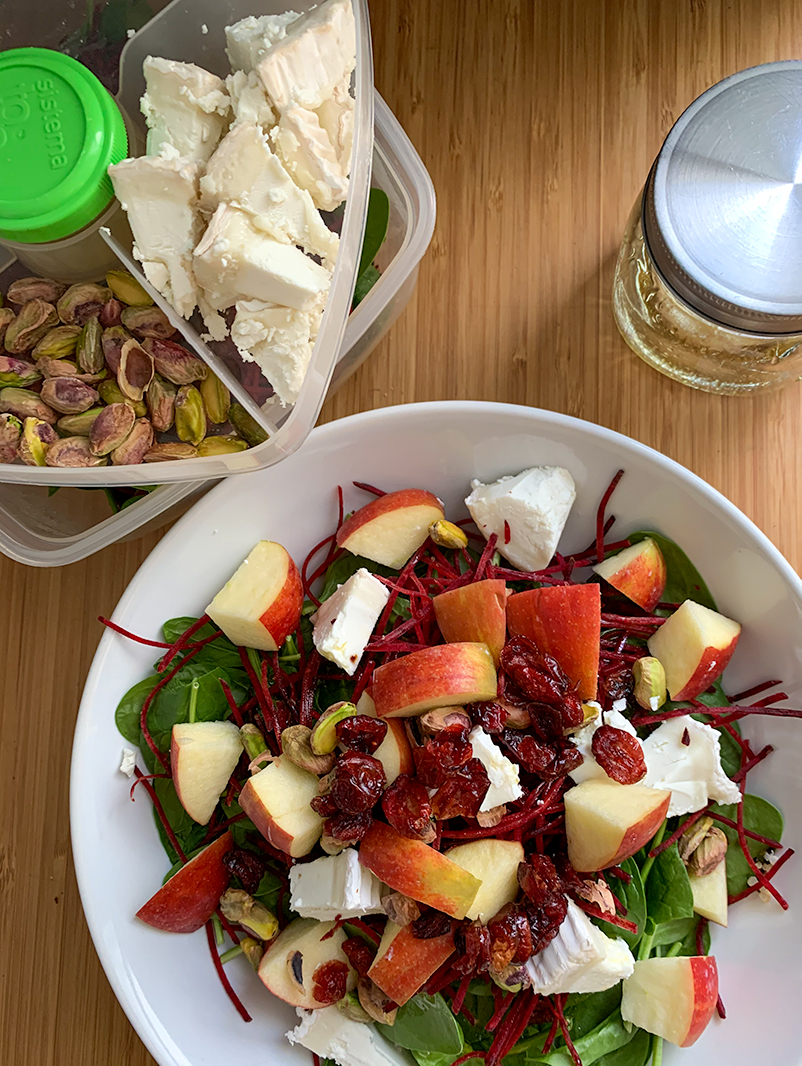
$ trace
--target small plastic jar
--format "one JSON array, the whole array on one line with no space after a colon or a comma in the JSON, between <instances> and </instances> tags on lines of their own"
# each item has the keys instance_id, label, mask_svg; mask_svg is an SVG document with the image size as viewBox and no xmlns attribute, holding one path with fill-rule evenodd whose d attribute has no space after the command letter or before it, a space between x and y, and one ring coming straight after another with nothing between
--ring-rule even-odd
<instances>
[{"instance_id":1,"label":"small plastic jar","mask_svg":"<svg viewBox=\"0 0 802 1066\"><path fill-rule=\"evenodd\" d=\"M114 195L107 168L128 155L128 137L125 121L115 101L91 71L69 56L43 48L20 48L0 53L0 240L31 272L67 283L98 280L119 262L98 231L106 225L120 242L130 246L132 240L126 217Z\"/></svg>"},{"instance_id":2,"label":"small plastic jar","mask_svg":"<svg viewBox=\"0 0 802 1066\"><path fill-rule=\"evenodd\" d=\"M702 390L732 395L777 388L802 377L802 127L802 62L787 61L744 70L709 89L686 110L667 137L628 222L616 268L613 295L614 316L625 340L642 359L668 376Z\"/></svg>"}]
</instances>

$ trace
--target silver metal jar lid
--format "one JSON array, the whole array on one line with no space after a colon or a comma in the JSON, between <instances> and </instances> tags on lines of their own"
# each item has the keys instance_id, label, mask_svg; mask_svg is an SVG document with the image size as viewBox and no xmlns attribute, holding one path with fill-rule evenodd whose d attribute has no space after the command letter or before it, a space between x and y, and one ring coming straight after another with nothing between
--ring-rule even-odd
<instances>
[{"instance_id":1,"label":"silver metal jar lid","mask_svg":"<svg viewBox=\"0 0 802 1066\"><path fill-rule=\"evenodd\" d=\"M643 225L645 238L656 267L670 287L693 308L710 319L739 330L765 334L802 333L802 60L767 64L739 72L710 88L683 113L666 139L650 175L644 196Z\"/></svg>"}]
</instances>

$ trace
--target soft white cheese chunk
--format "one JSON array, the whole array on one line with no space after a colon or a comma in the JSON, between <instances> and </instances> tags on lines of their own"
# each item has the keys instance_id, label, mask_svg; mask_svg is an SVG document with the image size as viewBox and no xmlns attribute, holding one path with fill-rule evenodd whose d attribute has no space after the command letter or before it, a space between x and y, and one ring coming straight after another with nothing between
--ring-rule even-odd
<instances>
[{"instance_id":1,"label":"soft white cheese chunk","mask_svg":"<svg viewBox=\"0 0 802 1066\"><path fill-rule=\"evenodd\" d=\"M410 1055L384 1038L374 1025L352 1021L339 1011L335 1004L321 1009L309 1011L297 1007L300 1024L285 1035L291 1044L299 1044L319 1057L333 1059L341 1066L414 1066L414 1061Z\"/></svg>"},{"instance_id":2,"label":"soft white cheese chunk","mask_svg":"<svg viewBox=\"0 0 802 1066\"><path fill-rule=\"evenodd\" d=\"M142 262L145 275L183 317L189 318L197 303L197 291L194 273L192 252L200 236L201 222L198 210L198 166L181 159L170 159L146 156L122 161L108 168L115 193L127 214L134 239L134 256Z\"/></svg>"},{"instance_id":3,"label":"soft white cheese chunk","mask_svg":"<svg viewBox=\"0 0 802 1066\"><path fill-rule=\"evenodd\" d=\"M272 386L282 405L294 404L298 398L311 357L321 318L320 311L307 312L260 301L237 301L236 315L231 328L231 335L243 359L257 363Z\"/></svg>"},{"instance_id":4,"label":"soft white cheese chunk","mask_svg":"<svg viewBox=\"0 0 802 1066\"><path fill-rule=\"evenodd\" d=\"M721 765L720 738L716 729L689 716L683 716L665 721L642 743L648 771L642 783L653 788L670 790L672 794L667 816L673 816L696 812L706 806L710 799L723 803L736 803L740 801L740 791L737 785L727 777ZM689 744L683 744L686 729Z\"/></svg>"},{"instance_id":5,"label":"soft white cheese chunk","mask_svg":"<svg viewBox=\"0 0 802 1066\"><path fill-rule=\"evenodd\" d=\"M300 18L300 14L293 11L288 11L278 15L248 16L234 24L225 27L226 52L233 71L251 72L271 47L287 35L287 28L295 21Z\"/></svg>"},{"instance_id":6,"label":"soft white cheese chunk","mask_svg":"<svg viewBox=\"0 0 802 1066\"><path fill-rule=\"evenodd\" d=\"M195 65L149 56L144 61L143 68L147 89L141 100L141 108L149 129L147 147L148 155L164 154L162 150L166 145L180 157L202 166L213 153L228 123L230 101L225 84L220 78Z\"/></svg>"},{"instance_id":7,"label":"soft white cheese chunk","mask_svg":"<svg viewBox=\"0 0 802 1066\"><path fill-rule=\"evenodd\" d=\"M480 812L488 811L497 806L508 803L520 798L524 794L519 779L519 767L505 756L500 748L480 726L475 726L468 736L472 747L473 757L482 762L490 780L490 787L480 806Z\"/></svg>"},{"instance_id":8,"label":"soft white cheese chunk","mask_svg":"<svg viewBox=\"0 0 802 1066\"><path fill-rule=\"evenodd\" d=\"M125 774L130 779L133 775L136 764L136 754L134 750L125 746L122 753L122 757L119 769L121 773Z\"/></svg>"},{"instance_id":9,"label":"soft white cheese chunk","mask_svg":"<svg viewBox=\"0 0 802 1066\"><path fill-rule=\"evenodd\" d=\"M378 619L389 597L389 589L365 568L360 568L329 597L311 617L313 625L313 643L322 656L341 667L349 676L354 675Z\"/></svg>"},{"instance_id":10,"label":"soft white cheese chunk","mask_svg":"<svg viewBox=\"0 0 802 1066\"><path fill-rule=\"evenodd\" d=\"M223 140L209 162L205 175L200 179L201 207L212 214L223 202L235 206L246 212L256 228L282 243L298 245L310 254L320 256L328 265L333 266L339 246L339 237L327 228L308 193L295 184L278 158L271 150L266 137L257 124L245 123L233 127Z\"/></svg>"},{"instance_id":11,"label":"soft white cheese chunk","mask_svg":"<svg viewBox=\"0 0 802 1066\"><path fill-rule=\"evenodd\" d=\"M339 164L345 176L350 173L354 130L355 108L355 101L350 92L350 75L340 85L336 86L331 97L315 110L321 126L325 131L334 150Z\"/></svg>"},{"instance_id":12,"label":"soft white cheese chunk","mask_svg":"<svg viewBox=\"0 0 802 1066\"><path fill-rule=\"evenodd\" d=\"M315 111L294 107L283 112L277 125L271 132L275 150L296 183L309 192L315 205L321 210L331 211L344 201L348 192L348 176L340 162L337 152Z\"/></svg>"},{"instance_id":13,"label":"soft white cheese chunk","mask_svg":"<svg viewBox=\"0 0 802 1066\"><path fill-rule=\"evenodd\" d=\"M338 918L348 918L383 912L381 901L381 883L372 872L359 863L357 851L352 848L347 848L337 855L323 857L310 863L296 864L290 870L291 908L302 917L326 921Z\"/></svg>"},{"instance_id":14,"label":"soft white cheese chunk","mask_svg":"<svg viewBox=\"0 0 802 1066\"><path fill-rule=\"evenodd\" d=\"M526 470L515 476L504 477L488 485L476 480L472 481L472 492L465 501L471 516L486 539L496 533L498 551L516 567L527 572L544 569L553 557L576 495L575 484L569 472L562 467L542 466ZM509 527L509 541L505 544L505 520Z\"/></svg>"},{"instance_id":15,"label":"soft white cheese chunk","mask_svg":"<svg viewBox=\"0 0 802 1066\"><path fill-rule=\"evenodd\" d=\"M203 237L195 249L194 258L195 275L211 307L221 311L243 299L257 299L301 310L312 310L319 304L321 295L327 293L331 280L331 272L315 262L296 247L280 242L256 229L245 212L222 203L215 212Z\"/></svg>"},{"instance_id":16,"label":"soft white cheese chunk","mask_svg":"<svg viewBox=\"0 0 802 1066\"><path fill-rule=\"evenodd\" d=\"M568 911L556 937L541 951L532 957L525 966L535 992L545 995L579 992L593 992L608 989L634 972L634 959L623 939L606 937L573 901L568 900Z\"/></svg>"},{"instance_id":17,"label":"soft white cheese chunk","mask_svg":"<svg viewBox=\"0 0 802 1066\"><path fill-rule=\"evenodd\" d=\"M327 0L289 25L287 35L267 50L257 65L259 75L272 102L281 113L295 105L314 110L331 98L335 89L356 67L356 45L354 16L350 0Z\"/></svg>"},{"instance_id":18,"label":"soft white cheese chunk","mask_svg":"<svg viewBox=\"0 0 802 1066\"><path fill-rule=\"evenodd\" d=\"M601 725L608 725L622 730L633 736L637 736L636 731L627 718L617 710L615 704L613 710L606 712L600 713L598 717L568 738L580 752L583 758L582 764L570 773L571 779L577 784L592 778L600 778L609 779L609 777L595 758L592 751L592 743L594 734Z\"/></svg>"},{"instance_id":19,"label":"soft white cheese chunk","mask_svg":"<svg viewBox=\"0 0 802 1066\"><path fill-rule=\"evenodd\" d=\"M234 116L234 126L240 123L254 123L265 129L271 128L276 123L276 117L262 85L255 72L236 71L226 78L226 85L231 101L231 106Z\"/></svg>"}]
</instances>

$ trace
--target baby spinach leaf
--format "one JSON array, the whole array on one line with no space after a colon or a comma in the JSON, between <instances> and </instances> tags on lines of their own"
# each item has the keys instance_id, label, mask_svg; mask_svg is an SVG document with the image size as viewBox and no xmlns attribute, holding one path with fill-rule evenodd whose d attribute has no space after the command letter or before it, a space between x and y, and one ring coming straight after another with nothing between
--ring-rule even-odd
<instances>
[{"instance_id":1,"label":"baby spinach leaf","mask_svg":"<svg viewBox=\"0 0 802 1066\"><path fill-rule=\"evenodd\" d=\"M679 941L683 941L688 937L694 935L698 923L694 916L674 919L658 924L652 944L652 948L673 944Z\"/></svg>"},{"instance_id":2,"label":"baby spinach leaf","mask_svg":"<svg viewBox=\"0 0 802 1066\"><path fill-rule=\"evenodd\" d=\"M455 1054L451 1053L429 1052L412 1049L411 1053L418 1066L450 1066L458 1058L467 1052L468 1048L464 1043L459 1052ZM477 1059L477 1063L481 1060Z\"/></svg>"},{"instance_id":3,"label":"baby spinach leaf","mask_svg":"<svg viewBox=\"0 0 802 1066\"><path fill-rule=\"evenodd\" d=\"M118 729L125 739L136 745L140 745L140 720L142 708L147 697L160 679L156 676L143 679L130 688L120 701L115 712L115 721Z\"/></svg>"},{"instance_id":4,"label":"baby spinach leaf","mask_svg":"<svg viewBox=\"0 0 802 1066\"><path fill-rule=\"evenodd\" d=\"M376 188L371 188L369 196L366 223L361 256L358 271L358 276L362 275L373 262L381 246L386 238L389 220L389 198L383 190Z\"/></svg>"},{"instance_id":5,"label":"baby spinach leaf","mask_svg":"<svg viewBox=\"0 0 802 1066\"><path fill-rule=\"evenodd\" d=\"M641 1029L636 1029L630 1042L598 1060L596 1066L646 1066L650 1059L652 1047L652 1039L650 1034Z\"/></svg>"},{"instance_id":6,"label":"baby spinach leaf","mask_svg":"<svg viewBox=\"0 0 802 1066\"><path fill-rule=\"evenodd\" d=\"M418 994L400 1007L393 1027L377 1023L377 1027L387 1039L398 1046L412 1050L458 1055L463 1046L463 1035L450 1007L441 995Z\"/></svg>"},{"instance_id":7,"label":"baby spinach leaf","mask_svg":"<svg viewBox=\"0 0 802 1066\"><path fill-rule=\"evenodd\" d=\"M242 665L238 648L222 634L202 648L192 661L200 662L206 665L207 670L217 666L222 667L230 672L232 678L238 678L244 684L247 676ZM162 627L164 640L172 644L191 626L199 619L192 617L178 617L165 622ZM193 642L210 637L217 629L211 623L207 623L192 638Z\"/></svg>"},{"instance_id":8,"label":"baby spinach leaf","mask_svg":"<svg viewBox=\"0 0 802 1066\"><path fill-rule=\"evenodd\" d=\"M610 877L610 886L614 894L626 908L626 919L638 925L638 932L634 933L599 919L591 919L607 936L619 937L625 941L631 949L635 947L641 938L647 913L646 898L640 871L634 859L630 858L620 865L622 870L631 876L629 884Z\"/></svg>"},{"instance_id":9,"label":"baby spinach leaf","mask_svg":"<svg viewBox=\"0 0 802 1066\"><path fill-rule=\"evenodd\" d=\"M337 588L362 568L366 569L371 573L390 578L398 577L397 572L387 567L360 556L354 555L345 551L341 556L334 560L325 572L322 589L318 597L322 602L329 598Z\"/></svg>"},{"instance_id":10,"label":"baby spinach leaf","mask_svg":"<svg viewBox=\"0 0 802 1066\"><path fill-rule=\"evenodd\" d=\"M629 534L629 540L634 543L650 538L656 541L665 559L667 571L667 582L662 598L664 602L681 603L686 599L690 599L713 610L717 610L715 601L700 574L683 550L672 540L653 531L638 531Z\"/></svg>"},{"instance_id":11,"label":"baby spinach leaf","mask_svg":"<svg viewBox=\"0 0 802 1066\"><path fill-rule=\"evenodd\" d=\"M375 265L369 264L357 280L355 287L352 308L354 308L360 304L374 286L380 279L381 273Z\"/></svg>"},{"instance_id":12,"label":"baby spinach leaf","mask_svg":"<svg viewBox=\"0 0 802 1066\"><path fill-rule=\"evenodd\" d=\"M649 874L645 889L648 915L657 926L680 919L693 917L693 896L687 871L678 853L677 845L673 844L656 858ZM674 935L673 940L682 939Z\"/></svg>"},{"instance_id":13,"label":"baby spinach leaf","mask_svg":"<svg viewBox=\"0 0 802 1066\"><path fill-rule=\"evenodd\" d=\"M783 830L783 817L779 810L765 799L748 794L744 798L743 822L745 828L762 836L780 842ZM753 874L740 847L736 830L721 823L716 823L726 835L729 843L726 859L728 895L737 895L747 887L747 881ZM710 809L733 821L737 821L737 806L733 804L722 805L717 803ZM763 857L768 846L747 837L750 852L754 858Z\"/></svg>"},{"instance_id":14,"label":"baby spinach leaf","mask_svg":"<svg viewBox=\"0 0 802 1066\"><path fill-rule=\"evenodd\" d=\"M282 883L278 876L267 870L261 879L257 890L254 894L254 898L259 901L270 911L275 912L277 905Z\"/></svg>"},{"instance_id":15,"label":"baby spinach leaf","mask_svg":"<svg viewBox=\"0 0 802 1066\"><path fill-rule=\"evenodd\" d=\"M696 956L698 953L696 941L696 934L701 918L697 918L692 924L689 930L683 939L679 954L685 956ZM702 938L702 946L705 954L709 954L711 941L710 929L710 925L706 922L704 926Z\"/></svg>"},{"instance_id":16,"label":"baby spinach leaf","mask_svg":"<svg viewBox=\"0 0 802 1066\"><path fill-rule=\"evenodd\" d=\"M220 721L229 716L230 709L220 683L220 679L229 680L226 671L220 668L205 670L203 665L191 660L159 693L148 713L148 728L157 746L164 751L169 747L173 725L186 722L189 716L190 693L192 682L197 680L198 686L195 716L195 721Z\"/></svg>"},{"instance_id":17,"label":"baby spinach leaf","mask_svg":"<svg viewBox=\"0 0 802 1066\"><path fill-rule=\"evenodd\" d=\"M206 827L198 825L186 812L180 802L171 779L157 778L153 783L158 798L168 821L183 851L187 856L199 847L206 833ZM162 843L171 863L176 863L179 858L154 808L154 816Z\"/></svg>"},{"instance_id":18,"label":"baby spinach leaf","mask_svg":"<svg viewBox=\"0 0 802 1066\"><path fill-rule=\"evenodd\" d=\"M569 994L564 1009L566 1019L570 1021L570 1029L572 1040L580 1038L593 1030L619 1008L623 989L619 984L605 991L586 994Z\"/></svg>"},{"instance_id":19,"label":"baby spinach leaf","mask_svg":"<svg viewBox=\"0 0 802 1066\"><path fill-rule=\"evenodd\" d=\"M637 1031L628 1032L624 1025L619 1011L615 1011L597 1027L573 1043L584 1066L591 1066L630 1043ZM545 1055L526 1056L525 1063L547 1064L545 1066L573 1066L573 1059L565 1047L553 1050ZM518 1061L511 1057L504 1062L511 1066Z\"/></svg>"}]
</instances>

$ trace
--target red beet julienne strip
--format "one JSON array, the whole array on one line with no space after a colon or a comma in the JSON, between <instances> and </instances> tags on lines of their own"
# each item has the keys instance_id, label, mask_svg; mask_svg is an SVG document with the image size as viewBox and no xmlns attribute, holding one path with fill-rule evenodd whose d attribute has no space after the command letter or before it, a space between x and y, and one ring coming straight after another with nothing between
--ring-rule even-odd
<instances>
[{"instance_id":1,"label":"red beet julienne strip","mask_svg":"<svg viewBox=\"0 0 802 1066\"><path fill-rule=\"evenodd\" d=\"M598 918L634 934L638 932L638 925L617 915L611 915L602 911L597 907L582 900L575 900L577 906L590 916Z\"/></svg>"},{"instance_id":2,"label":"red beet julienne strip","mask_svg":"<svg viewBox=\"0 0 802 1066\"><path fill-rule=\"evenodd\" d=\"M742 767L733 775L732 780L738 783L743 779L748 772L761 762L774 751L774 747L768 744L763 749L742 765Z\"/></svg>"},{"instance_id":3,"label":"red beet julienne strip","mask_svg":"<svg viewBox=\"0 0 802 1066\"><path fill-rule=\"evenodd\" d=\"M305 596L311 599L319 606L320 602L311 592L311 580L307 577L308 569L312 560L321 549L328 544L334 545L336 534L331 534L313 547L306 557L302 565L301 570L302 583ZM331 555L331 549L327 554L326 559Z\"/></svg>"},{"instance_id":4,"label":"red beet julienne strip","mask_svg":"<svg viewBox=\"0 0 802 1066\"><path fill-rule=\"evenodd\" d=\"M780 707L765 706L759 704L750 706L732 706L723 709L709 708L707 713L726 715L715 724L729 724L751 715L758 715L774 717L802 718L802 710Z\"/></svg>"},{"instance_id":5,"label":"red beet julienne strip","mask_svg":"<svg viewBox=\"0 0 802 1066\"><path fill-rule=\"evenodd\" d=\"M171 844L182 863L186 863L187 859L167 818L163 808L153 787L145 774L144 776L136 766L134 772L138 779L141 780L152 801L158 817L161 822Z\"/></svg>"},{"instance_id":6,"label":"red beet julienne strip","mask_svg":"<svg viewBox=\"0 0 802 1066\"><path fill-rule=\"evenodd\" d=\"M266 694L261 684L261 680L257 676L250 662L247 651L244 647L239 647L238 650L241 662L247 674L255 695L265 723L265 729L268 730L268 721L272 726L272 720L271 713Z\"/></svg>"},{"instance_id":7,"label":"red beet julienne strip","mask_svg":"<svg viewBox=\"0 0 802 1066\"><path fill-rule=\"evenodd\" d=\"M607 505L617 485L621 479L624 473L623 469L619 469L611 481L600 502L597 513L596 528L596 550L597 558L599 562L603 561L605 554L604 537L605 523L605 513Z\"/></svg>"},{"instance_id":8,"label":"red beet julienne strip","mask_svg":"<svg viewBox=\"0 0 802 1066\"><path fill-rule=\"evenodd\" d=\"M781 843L753 832L745 828L743 833L748 837L766 845L767 847L776 849L782 847ZM737 829L737 823L726 817L718 813L708 809L703 813L706 813L715 820L720 822L733 829Z\"/></svg>"},{"instance_id":9,"label":"red beet julienne strip","mask_svg":"<svg viewBox=\"0 0 802 1066\"><path fill-rule=\"evenodd\" d=\"M98 621L107 628L137 643L147 646L162 649L171 649L172 645L168 643L160 641L155 641L142 637L127 630L103 616L98 616Z\"/></svg>"},{"instance_id":10,"label":"red beet julienne strip","mask_svg":"<svg viewBox=\"0 0 802 1066\"><path fill-rule=\"evenodd\" d=\"M163 672L180 652L185 649L192 636L210 622L210 618L207 614L203 614L200 618L187 629L173 644L170 649L162 659L158 667L159 672ZM222 634L218 631L211 639L215 639Z\"/></svg>"},{"instance_id":11,"label":"red beet julienne strip","mask_svg":"<svg viewBox=\"0 0 802 1066\"><path fill-rule=\"evenodd\" d=\"M756 685L751 688L732 695L729 699L730 703L738 703L744 700L759 694L759 693L782 684L781 680L770 680Z\"/></svg>"},{"instance_id":12,"label":"red beet julienne strip","mask_svg":"<svg viewBox=\"0 0 802 1066\"><path fill-rule=\"evenodd\" d=\"M378 497L381 497L387 494L385 490L383 490L364 482L353 481L352 483L354 487L372 494Z\"/></svg>"},{"instance_id":13,"label":"red beet julienne strip","mask_svg":"<svg viewBox=\"0 0 802 1066\"><path fill-rule=\"evenodd\" d=\"M229 998L237 1011L245 1022L250 1022L252 1018L233 989L225 972L218 953L212 924L210 920L206 925L207 940L217 974Z\"/></svg>"},{"instance_id":14,"label":"red beet julienne strip","mask_svg":"<svg viewBox=\"0 0 802 1066\"><path fill-rule=\"evenodd\" d=\"M484 1061L486 1057L486 1053L482 1051L469 1051L452 1062L452 1066L462 1066L462 1064L472 1059L480 1059Z\"/></svg>"},{"instance_id":15,"label":"red beet julienne strip","mask_svg":"<svg viewBox=\"0 0 802 1066\"><path fill-rule=\"evenodd\" d=\"M493 1032L497 1027L505 1013L510 1002L515 993L511 992L503 992L498 988L499 995L494 999L495 1005L495 1011L485 1027L489 1032ZM496 990L498 986L493 985L494 998L496 996Z\"/></svg>"},{"instance_id":16,"label":"red beet julienne strip","mask_svg":"<svg viewBox=\"0 0 802 1066\"><path fill-rule=\"evenodd\" d=\"M661 617L647 616L624 616L608 613L601 613L601 628L616 629L623 629L635 633L642 629L658 628L667 620Z\"/></svg>"},{"instance_id":17,"label":"red beet julienne strip","mask_svg":"<svg viewBox=\"0 0 802 1066\"><path fill-rule=\"evenodd\" d=\"M555 1009L558 1019L561 1032L567 1048L572 1059L576 1066L582 1066L582 1062L571 1040L568 1026L564 1015L563 1004L565 999L561 996L554 997L555 1003Z\"/></svg>"},{"instance_id":18,"label":"red beet julienne strip","mask_svg":"<svg viewBox=\"0 0 802 1066\"><path fill-rule=\"evenodd\" d=\"M784 910L788 910L789 906L787 902L757 865L750 851L744 829L743 820L743 797L745 790L745 777L740 783L742 799L737 808L737 830L739 842L745 858L750 868L762 886L766 888Z\"/></svg>"},{"instance_id":19,"label":"red beet julienne strip","mask_svg":"<svg viewBox=\"0 0 802 1066\"><path fill-rule=\"evenodd\" d=\"M464 1001L468 991L468 987L471 979L471 975L467 974L461 980L452 1001L452 1011L456 1016L461 1012Z\"/></svg>"},{"instance_id":20,"label":"red beet julienne strip","mask_svg":"<svg viewBox=\"0 0 802 1066\"><path fill-rule=\"evenodd\" d=\"M197 647L188 651L187 655L170 669L167 673L163 675L144 701L140 716L140 729L147 744L166 772L170 772L169 761L159 749L153 740L147 725L147 717L153 701L159 692L177 673L182 667L196 655L199 649Z\"/></svg>"},{"instance_id":21,"label":"red beet julienne strip","mask_svg":"<svg viewBox=\"0 0 802 1066\"><path fill-rule=\"evenodd\" d=\"M509 1009L496 1030L493 1041L485 1059L487 1066L496 1066L505 1056L510 1046L510 1036L524 1008L524 1000L526 993L518 993L514 998Z\"/></svg>"},{"instance_id":22,"label":"red beet julienne strip","mask_svg":"<svg viewBox=\"0 0 802 1066\"><path fill-rule=\"evenodd\" d=\"M766 873L767 880L771 880L777 872L785 863L789 859L795 854L794 849L788 848L784 854L776 861ZM749 886L740 893L734 896L728 897L728 904L732 904L740 901L759 891L762 886L758 882L756 884Z\"/></svg>"},{"instance_id":23,"label":"red beet julienne strip","mask_svg":"<svg viewBox=\"0 0 802 1066\"><path fill-rule=\"evenodd\" d=\"M478 561L473 573L472 583L483 579L485 571L495 551L498 540L497 534L493 533L488 539L484 549Z\"/></svg>"},{"instance_id":24,"label":"red beet julienne strip","mask_svg":"<svg viewBox=\"0 0 802 1066\"><path fill-rule=\"evenodd\" d=\"M649 852L649 858L655 858L675 843L689 827L707 813L707 807L693 814L683 822L679 826L670 836Z\"/></svg>"},{"instance_id":25,"label":"red beet julienne strip","mask_svg":"<svg viewBox=\"0 0 802 1066\"><path fill-rule=\"evenodd\" d=\"M136 778L131 786L129 793L130 798L133 802L135 798L134 794L137 786L150 780L161 779L172 780L171 775L166 773L142 774L140 773Z\"/></svg>"},{"instance_id":26,"label":"red beet julienne strip","mask_svg":"<svg viewBox=\"0 0 802 1066\"><path fill-rule=\"evenodd\" d=\"M230 687L225 679L221 678L220 683L221 687L231 711L232 717L237 726L241 727L244 723L240 709L237 705Z\"/></svg>"},{"instance_id":27,"label":"red beet julienne strip","mask_svg":"<svg viewBox=\"0 0 802 1066\"><path fill-rule=\"evenodd\" d=\"M357 918L351 918L347 920L349 924L353 925L366 935L378 946L380 943L381 939L380 935L361 919Z\"/></svg>"}]
</instances>

